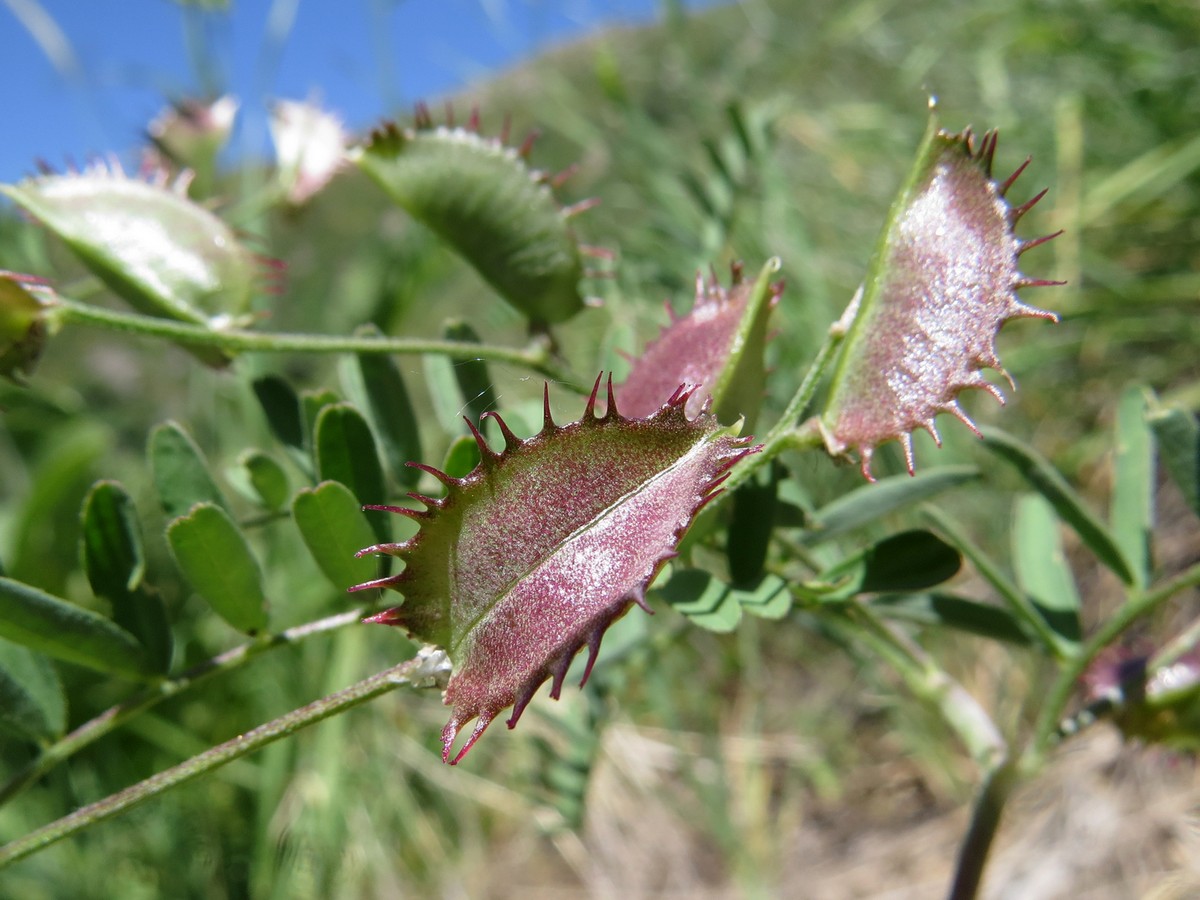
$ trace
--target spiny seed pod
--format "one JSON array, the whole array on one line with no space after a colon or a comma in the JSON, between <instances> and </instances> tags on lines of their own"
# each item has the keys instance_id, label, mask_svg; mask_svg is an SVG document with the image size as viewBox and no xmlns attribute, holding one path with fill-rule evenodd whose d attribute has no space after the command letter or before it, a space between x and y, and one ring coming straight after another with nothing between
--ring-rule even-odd
<instances>
[{"instance_id":1,"label":"spiny seed pod","mask_svg":"<svg viewBox=\"0 0 1200 900\"><path fill-rule=\"evenodd\" d=\"M480 135L478 113L473 113L465 127L434 126L427 110L420 106L413 127L402 128L391 122L375 130L364 145L352 151L349 157L377 182L394 201L455 249L504 299L534 322L551 325L569 319L584 307L579 285L585 274L581 258L584 251L567 223L570 217L595 204L591 200L563 209L552 191L560 179L528 167L532 137L519 148L508 147L504 140Z\"/></svg>"},{"instance_id":2,"label":"spiny seed pod","mask_svg":"<svg viewBox=\"0 0 1200 900\"><path fill-rule=\"evenodd\" d=\"M158 170L145 177L129 177L115 161L93 164L83 171L60 174L49 172L16 185L0 185L0 190L64 242L107 287L141 313L221 329L248 322L251 301L256 289L270 276L279 274L279 264L250 252L226 223L187 196L187 173L171 180L165 170ZM228 360L221 352L210 348L191 348L194 355L215 366Z\"/></svg>"},{"instance_id":3,"label":"spiny seed pod","mask_svg":"<svg viewBox=\"0 0 1200 900\"><path fill-rule=\"evenodd\" d=\"M979 433L957 402L959 393L968 387L986 391L1003 403L1003 393L982 375L982 368L994 368L1009 378L996 356L995 337L1005 321L1028 316L1057 322L1056 314L1022 304L1015 293L1018 288L1059 284L1022 275L1018 267L1020 254L1053 238L1056 234L1025 241L1014 236L1013 227L1046 191L1017 207L1010 206L1005 196L1029 160L1002 183L991 178L997 135L993 130L977 141L969 128L955 135L938 129L934 119L906 183L894 203L864 283L839 325L847 332L826 408L819 421L828 451L835 456L857 451L865 478L872 480L871 461L875 448L889 439L902 442L908 471L913 472L912 432L924 428L940 443L934 417L947 411Z\"/></svg>"},{"instance_id":4,"label":"spiny seed pod","mask_svg":"<svg viewBox=\"0 0 1200 900\"><path fill-rule=\"evenodd\" d=\"M540 685L552 678L551 696L557 698L571 661L585 645L590 649L583 680L587 680L605 630L636 603L645 607L644 592L700 509L714 496L730 467L756 448L720 426L706 408L691 420L684 411L694 389L681 386L653 416L631 420L619 414L610 377L605 415L596 415L598 379L580 421L561 426L554 423L546 394L543 430L525 441L516 437L498 415L491 413L506 440L503 451L493 451L472 425L482 460L467 476L457 479L430 467L413 463L446 486L444 498L410 494L427 508L377 507L416 519L421 529L408 541L376 545L361 552L394 555L406 564L401 573L355 586L352 590L385 587L403 592L406 602L367 621L404 627L413 637L446 648L455 668L445 696L453 711L443 734L443 760L457 763L502 709L515 706L507 725L512 728ZM463 748L451 759L452 746L461 728L477 720Z\"/></svg>"},{"instance_id":5,"label":"spiny seed pod","mask_svg":"<svg viewBox=\"0 0 1200 900\"><path fill-rule=\"evenodd\" d=\"M677 316L667 303L670 324L633 360L629 376L617 389L618 401L628 416L639 417L652 414L683 383L701 385L689 402L689 413L695 413L711 398L719 421L728 424L743 416L751 428L765 389L764 349L768 339L769 316L783 294L783 282L770 282L770 276L778 270L779 260L770 260L754 283L744 282L742 264L732 264L730 288L722 287L713 272L709 281L697 273L694 306L685 316Z\"/></svg>"}]
</instances>

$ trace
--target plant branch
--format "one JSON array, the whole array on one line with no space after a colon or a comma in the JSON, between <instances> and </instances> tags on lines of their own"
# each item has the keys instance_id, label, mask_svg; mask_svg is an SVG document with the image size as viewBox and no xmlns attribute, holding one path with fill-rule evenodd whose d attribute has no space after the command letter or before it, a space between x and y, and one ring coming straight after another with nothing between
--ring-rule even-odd
<instances>
[{"instance_id":1,"label":"plant branch","mask_svg":"<svg viewBox=\"0 0 1200 900\"><path fill-rule=\"evenodd\" d=\"M295 333L258 332L236 329L224 330L134 313L108 309L58 296L55 300L55 314L60 323L92 325L122 332L167 339L183 345L214 347L231 353L250 352L437 354L460 360L478 359L528 368L555 381L575 384L580 382L571 372L554 360L547 345L536 343L525 350L481 343L402 338L366 335L347 336Z\"/></svg>"},{"instance_id":2,"label":"plant branch","mask_svg":"<svg viewBox=\"0 0 1200 900\"><path fill-rule=\"evenodd\" d=\"M954 879L947 900L973 900L977 896L987 858L999 826L1004 806L1017 780L1016 767L1008 760L991 770L983 784L975 804L969 829L960 848Z\"/></svg>"},{"instance_id":3,"label":"plant branch","mask_svg":"<svg viewBox=\"0 0 1200 900\"><path fill-rule=\"evenodd\" d=\"M338 629L360 622L366 611L357 609L287 629L277 634L243 644L195 666L175 678L168 679L141 691L124 701L111 707L53 743L16 773L0 789L1 806L69 757L143 712L195 685L212 677L236 668L270 649L296 643L310 636Z\"/></svg>"},{"instance_id":4,"label":"plant branch","mask_svg":"<svg viewBox=\"0 0 1200 900\"><path fill-rule=\"evenodd\" d=\"M928 504L921 511L974 566L979 575L993 587L1012 613L1039 642L1060 662L1071 658L1071 653L1062 638L1056 634L1033 604L1028 595L1007 577L983 550L968 537L963 529L939 508Z\"/></svg>"},{"instance_id":5,"label":"plant branch","mask_svg":"<svg viewBox=\"0 0 1200 900\"><path fill-rule=\"evenodd\" d=\"M427 648L412 659L378 673L343 690L295 710L97 802L81 808L0 848L0 869L89 826L112 817L163 792L216 769L232 761L322 720L403 686L428 687L443 683L449 674L449 662L444 652Z\"/></svg>"},{"instance_id":6,"label":"plant branch","mask_svg":"<svg viewBox=\"0 0 1200 900\"><path fill-rule=\"evenodd\" d=\"M836 350L844 337L844 330L831 328L798 389L789 402L782 415L763 441L763 450L745 458L735 466L723 487L727 495L732 495L734 490L757 472L760 467L770 462L785 450L819 446L822 440L816 429L797 424L797 420L805 413Z\"/></svg>"},{"instance_id":7,"label":"plant branch","mask_svg":"<svg viewBox=\"0 0 1200 900\"><path fill-rule=\"evenodd\" d=\"M846 610L881 655L890 661L914 695L934 707L960 740L976 763L985 771L989 771L1008 755L1007 743L992 719L977 701L953 678L936 664L924 649L903 634L885 624L865 602L858 600L847 603Z\"/></svg>"}]
</instances>

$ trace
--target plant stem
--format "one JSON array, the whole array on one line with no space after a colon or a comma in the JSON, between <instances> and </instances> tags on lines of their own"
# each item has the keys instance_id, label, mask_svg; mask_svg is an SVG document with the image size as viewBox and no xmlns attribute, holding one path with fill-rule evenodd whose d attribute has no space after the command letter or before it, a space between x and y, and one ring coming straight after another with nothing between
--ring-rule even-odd
<instances>
[{"instance_id":1,"label":"plant stem","mask_svg":"<svg viewBox=\"0 0 1200 900\"><path fill-rule=\"evenodd\" d=\"M1132 593L1127 601L1097 631L1088 641L1079 654L1067 662L1047 697L1038 720L1033 739L1024 764L1031 767L1039 766L1043 753L1056 741L1058 726L1078 680L1091 664L1099 652L1109 645L1137 620L1149 614L1182 590L1200 585L1200 562L1151 590Z\"/></svg>"},{"instance_id":2,"label":"plant stem","mask_svg":"<svg viewBox=\"0 0 1200 900\"><path fill-rule=\"evenodd\" d=\"M923 513L974 566L979 575L993 587L1017 619L1023 624L1030 635L1035 637L1059 662L1069 659L1072 655L1065 642L1053 631L1025 593L1007 577L983 550L971 540L960 526L940 509L931 505L923 508Z\"/></svg>"},{"instance_id":3,"label":"plant stem","mask_svg":"<svg viewBox=\"0 0 1200 900\"><path fill-rule=\"evenodd\" d=\"M914 696L935 708L975 761L985 771L990 771L1008 755L1007 743L992 719L974 697L946 672L917 644L902 633L891 628L881 620L867 602L856 600L846 604L846 611L861 629L859 634L873 644L877 652L897 670Z\"/></svg>"},{"instance_id":4,"label":"plant stem","mask_svg":"<svg viewBox=\"0 0 1200 900\"><path fill-rule=\"evenodd\" d=\"M58 740L11 777L0 789L1 806L69 757L143 712L209 678L236 668L272 648L296 643L312 635L335 630L359 622L365 614L365 610L353 610L291 628L277 634L243 644L195 666L177 677L165 680L111 707Z\"/></svg>"},{"instance_id":5,"label":"plant stem","mask_svg":"<svg viewBox=\"0 0 1200 900\"><path fill-rule=\"evenodd\" d=\"M734 467L723 487L726 494L730 496L737 487L755 474L760 467L770 462L786 449L796 449L817 446L822 442L817 430L796 424L798 420L807 409L834 354L844 337L844 332L832 327L827 333L824 341L798 389L789 402L782 415L763 441L762 450L745 458Z\"/></svg>"},{"instance_id":6,"label":"plant stem","mask_svg":"<svg viewBox=\"0 0 1200 900\"><path fill-rule=\"evenodd\" d=\"M403 686L424 687L444 682L449 672L449 662L443 651L426 649L412 659L378 673L343 690L295 710L97 802L81 808L0 848L0 869L44 847L70 836L84 828L116 815L171 788L191 780L322 720Z\"/></svg>"},{"instance_id":7,"label":"plant stem","mask_svg":"<svg viewBox=\"0 0 1200 900\"><path fill-rule=\"evenodd\" d=\"M948 895L949 900L973 900L977 895L986 862L1000 822L1004 806L1017 780L1016 767L1009 761L1005 761L990 771L982 786L975 805L969 829L960 848L954 879Z\"/></svg>"},{"instance_id":8,"label":"plant stem","mask_svg":"<svg viewBox=\"0 0 1200 900\"><path fill-rule=\"evenodd\" d=\"M123 332L167 339L183 345L212 347L231 352L376 353L399 354L438 354L461 360L479 359L528 368L553 380L573 384L579 381L573 374L554 360L547 346L536 344L525 350L479 343L401 338L368 335L346 336L294 333L259 332L234 329L227 330L104 308L57 296L55 314L61 323L91 325Z\"/></svg>"}]
</instances>

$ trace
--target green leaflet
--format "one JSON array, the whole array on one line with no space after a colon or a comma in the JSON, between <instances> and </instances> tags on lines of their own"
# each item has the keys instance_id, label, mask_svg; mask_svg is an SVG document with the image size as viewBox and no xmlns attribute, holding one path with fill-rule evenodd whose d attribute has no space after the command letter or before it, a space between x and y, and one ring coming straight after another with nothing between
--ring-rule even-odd
<instances>
[{"instance_id":1,"label":"green leaflet","mask_svg":"<svg viewBox=\"0 0 1200 900\"><path fill-rule=\"evenodd\" d=\"M105 617L48 594L38 589L9 578L0 577L0 637L53 657L100 671L138 680L152 680L156 674L154 665L134 636Z\"/></svg>"},{"instance_id":2,"label":"green leaflet","mask_svg":"<svg viewBox=\"0 0 1200 900\"><path fill-rule=\"evenodd\" d=\"M145 559L137 513L132 499L118 482L102 481L94 485L84 502L81 517L81 558L94 595L106 599L112 606L114 621L134 635L146 650L157 669L165 673L170 665L173 649L173 639L165 606L157 592L144 583Z\"/></svg>"},{"instance_id":3,"label":"green leaflet","mask_svg":"<svg viewBox=\"0 0 1200 900\"><path fill-rule=\"evenodd\" d=\"M66 700L61 682L53 666L47 658L15 643L0 639L0 728L27 740L47 742L61 736L66 727Z\"/></svg>"},{"instance_id":4,"label":"green leaflet","mask_svg":"<svg viewBox=\"0 0 1200 900\"><path fill-rule=\"evenodd\" d=\"M148 457L162 508L169 519L186 514L194 504L202 502L219 505L228 512L229 508L224 496L213 479L204 456L194 441L178 423L170 421L161 424L152 431L148 444Z\"/></svg>"},{"instance_id":5,"label":"green leaflet","mask_svg":"<svg viewBox=\"0 0 1200 900\"><path fill-rule=\"evenodd\" d=\"M293 518L305 544L321 570L336 588L343 590L374 576L377 570L376 561L364 558L355 558L355 551L375 537L359 502L344 484L327 480L315 488L299 490L292 505Z\"/></svg>"},{"instance_id":6,"label":"green leaflet","mask_svg":"<svg viewBox=\"0 0 1200 900\"><path fill-rule=\"evenodd\" d=\"M1090 510L1085 502L1048 460L1031 447L998 429L988 428L983 433L985 445L991 452L1013 465L1025 479L1054 509L1057 516L1072 527L1090 550L1126 584L1134 585L1136 578L1129 563L1111 530Z\"/></svg>"},{"instance_id":7,"label":"green leaflet","mask_svg":"<svg viewBox=\"0 0 1200 900\"><path fill-rule=\"evenodd\" d=\"M176 519L167 527L167 539L179 568L197 593L229 624L240 631L253 635L267 628L267 607L259 566L242 532L222 508L210 503L199 503L186 514Z\"/></svg>"}]
</instances>

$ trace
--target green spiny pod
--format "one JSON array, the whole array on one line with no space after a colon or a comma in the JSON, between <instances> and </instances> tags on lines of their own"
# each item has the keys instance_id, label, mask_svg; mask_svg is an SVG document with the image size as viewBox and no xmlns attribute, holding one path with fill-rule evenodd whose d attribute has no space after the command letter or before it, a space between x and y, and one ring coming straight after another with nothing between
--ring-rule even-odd
<instances>
[{"instance_id":1,"label":"green spiny pod","mask_svg":"<svg viewBox=\"0 0 1200 900\"><path fill-rule=\"evenodd\" d=\"M480 134L478 114L473 114L465 127L434 126L426 110L419 106L413 128L401 128L393 123L382 126L349 155L394 201L455 249L504 299L534 322L545 324L564 322L585 305L578 286L584 275L580 246L567 222L570 216L592 205L588 202L563 208L552 193L556 179L527 165L531 139L517 149Z\"/></svg>"}]
</instances>

